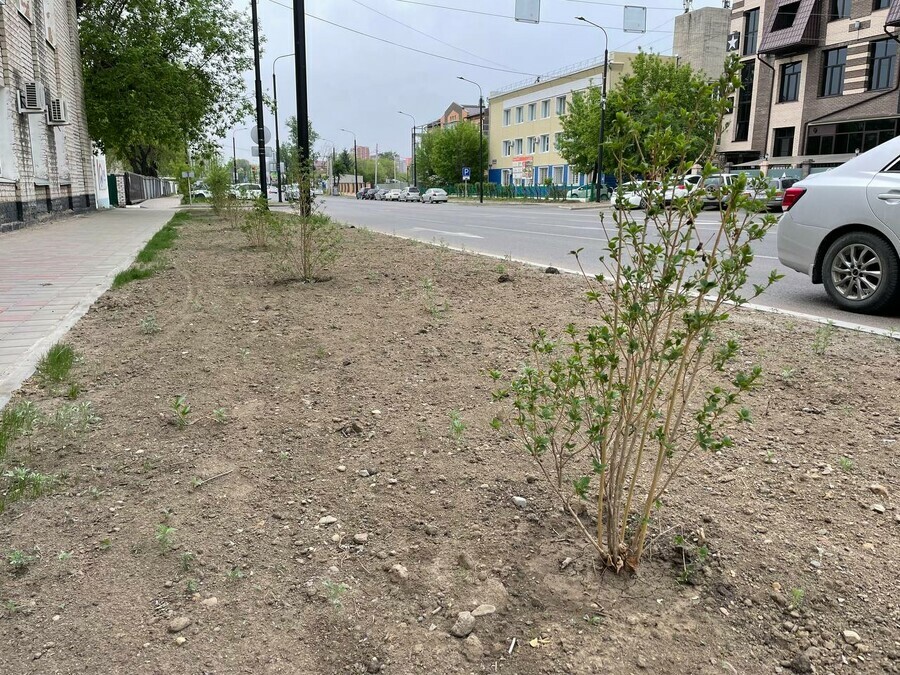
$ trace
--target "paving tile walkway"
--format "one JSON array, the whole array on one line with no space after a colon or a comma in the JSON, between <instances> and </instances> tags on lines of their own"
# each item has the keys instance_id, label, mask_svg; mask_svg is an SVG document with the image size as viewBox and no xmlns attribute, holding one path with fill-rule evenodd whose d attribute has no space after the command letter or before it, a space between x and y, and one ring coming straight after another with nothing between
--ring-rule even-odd
<instances>
[{"instance_id":1,"label":"paving tile walkway","mask_svg":"<svg viewBox=\"0 0 900 675\"><path fill-rule=\"evenodd\" d=\"M109 287L115 274L128 267L149 238L169 220L180 202L176 197L149 200L142 207L95 212L28 227L14 232L0 235L0 409L4 406L12 393L31 375L37 362L50 346L59 340Z\"/></svg>"}]
</instances>

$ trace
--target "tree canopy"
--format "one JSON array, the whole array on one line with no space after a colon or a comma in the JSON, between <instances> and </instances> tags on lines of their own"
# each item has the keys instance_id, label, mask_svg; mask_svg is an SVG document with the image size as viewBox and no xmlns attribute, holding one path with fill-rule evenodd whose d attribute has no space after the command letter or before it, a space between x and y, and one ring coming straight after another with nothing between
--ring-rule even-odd
<instances>
[{"instance_id":1,"label":"tree canopy","mask_svg":"<svg viewBox=\"0 0 900 675\"><path fill-rule=\"evenodd\" d=\"M677 65L674 60L642 52L632 60L633 71L619 80L608 93L606 116L606 143L603 168L609 173L624 163L638 162L639 144L634 134L670 133L677 141L677 151L678 155L688 158L698 158L709 150L709 139L715 137L716 117L715 96L706 95L711 85L688 65ZM599 87L593 86L584 91L575 93L568 112L562 119L563 130L559 142L559 149L563 157L583 173L594 169L598 157L601 93ZM619 115L625 115L630 123L625 124Z\"/></svg>"},{"instance_id":2,"label":"tree canopy","mask_svg":"<svg viewBox=\"0 0 900 675\"><path fill-rule=\"evenodd\" d=\"M416 154L416 174L427 184L435 183L446 184L461 182L463 167L470 167L472 183L478 182L479 152L479 128L474 124L463 122L450 127L432 129L422 136ZM482 166L487 170L488 164L488 143L486 138L483 144Z\"/></svg>"},{"instance_id":3,"label":"tree canopy","mask_svg":"<svg viewBox=\"0 0 900 675\"><path fill-rule=\"evenodd\" d=\"M184 157L186 147L201 150L223 135L251 109L242 74L252 65L251 22L246 15L235 10L230 0L182 0L173 3L162 0L93 0L82 7L79 22L85 89L85 102L90 133L104 151L127 164L134 172L157 176L162 163L175 156Z\"/></svg>"},{"instance_id":4,"label":"tree canopy","mask_svg":"<svg viewBox=\"0 0 900 675\"><path fill-rule=\"evenodd\" d=\"M288 129L288 141L281 141L280 152L280 158L285 167L285 174L284 179L286 183L298 183L299 153L298 122L296 116L289 116L286 121ZM311 165L318 157L314 149L315 144L319 137L313 128L311 120L308 124L309 142L309 159Z\"/></svg>"}]
</instances>

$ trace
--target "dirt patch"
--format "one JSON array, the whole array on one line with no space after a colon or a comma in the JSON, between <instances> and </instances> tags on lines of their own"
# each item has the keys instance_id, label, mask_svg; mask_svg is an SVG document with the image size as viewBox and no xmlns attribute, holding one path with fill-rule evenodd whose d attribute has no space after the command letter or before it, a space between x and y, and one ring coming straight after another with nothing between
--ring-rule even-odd
<instances>
[{"instance_id":1,"label":"dirt patch","mask_svg":"<svg viewBox=\"0 0 900 675\"><path fill-rule=\"evenodd\" d=\"M836 672L900 673L900 515L895 507L900 488L900 344L891 340L836 331L820 356L812 351L817 326L766 315L737 312L731 329L744 337L742 359L763 361L766 385L747 400L756 422L737 431L735 448L699 461L671 491L652 529L652 545L636 579L600 573L573 524L560 512L519 446L488 424L498 411L487 370L514 371L526 357L531 325L554 328L589 316L578 280L506 263L512 283L498 283L498 261L349 229L345 253L323 284L273 284L267 254L247 250L239 234L197 217L182 227L167 270L105 295L70 334L83 359L74 376L100 420L68 444L46 429L14 446L11 462L61 477L51 495L13 504L0 518L0 550L30 551L38 558L20 572L0 571L0 662L5 673L573 673L709 673ZM29 383L17 394L49 412L66 403ZM172 423L171 401L182 394L192 408L184 428ZM152 313L161 331L144 335L140 322Z\"/></svg>"}]
</instances>

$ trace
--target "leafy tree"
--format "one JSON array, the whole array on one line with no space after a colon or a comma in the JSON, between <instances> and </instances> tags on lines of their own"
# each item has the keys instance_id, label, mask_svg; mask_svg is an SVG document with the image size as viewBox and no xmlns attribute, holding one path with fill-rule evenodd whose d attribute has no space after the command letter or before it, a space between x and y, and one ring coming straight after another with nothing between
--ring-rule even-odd
<instances>
[{"instance_id":1,"label":"leafy tree","mask_svg":"<svg viewBox=\"0 0 900 675\"><path fill-rule=\"evenodd\" d=\"M335 176L338 176L348 174L352 175L354 170L354 162L353 157L345 147L338 155L335 161L333 172Z\"/></svg>"},{"instance_id":2,"label":"leafy tree","mask_svg":"<svg viewBox=\"0 0 900 675\"><path fill-rule=\"evenodd\" d=\"M379 154L377 162L378 166L378 182L383 183L394 176L395 170L395 164L394 153ZM375 169L376 161L374 156L366 160L360 160L359 165L360 173L366 183L375 183Z\"/></svg>"},{"instance_id":3,"label":"leafy tree","mask_svg":"<svg viewBox=\"0 0 900 675\"><path fill-rule=\"evenodd\" d=\"M296 116L289 116L286 121L288 128L288 142L281 142L280 153L281 160L285 166L284 182L289 183L297 183L299 158L298 151L299 146L298 129L298 122ZM314 131L311 121L308 123L310 163L314 162L318 157L314 150L314 146L319 137L318 133Z\"/></svg>"},{"instance_id":4,"label":"leafy tree","mask_svg":"<svg viewBox=\"0 0 900 675\"><path fill-rule=\"evenodd\" d=\"M452 127L436 128L424 134L416 153L417 175L426 183L440 182L444 184L460 182L463 167L470 167L473 185L478 181L479 153L479 138L480 132L477 126L469 123L459 123ZM486 138L483 144L482 166L487 170L488 162L488 144Z\"/></svg>"},{"instance_id":5,"label":"leafy tree","mask_svg":"<svg viewBox=\"0 0 900 675\"><path fill-rule=\"evenodd\" d=\"M85 86L85 105L91 135L106 152L126 163L132 170L147 175L157 175L166 160L176 156L183 161L188 144L198 150L210 146L250 110L242 74L251 66L251 24L246 15L233 9L230 0L184 0L174 3L161 0L92 0L81 5L79 25Z\"/></svg>"},{"instance_id":6,"label":"leafy tree","mask_svg":"<svg viewBox=\"0 0 900 675\"><path fill-rule=\"evenodd\" d=\"M604 155L604 169L609 173L619 164L608 148L617 143L628 161L638 161L639 144L629 136L632 122L650 133L666 129L681 137L680 146L674 151L696 159L708 151L710 138L714 138L716 102L712 97L698 97L697 93L708 86L705 79L687 65L677 65L675 61L654 54L640 53L632 62L633 72L619 80L608 93L606 116L606 140L609 145ZM568 112L562 119L563 130L559 143L560 154L580 171L589 172L594 169L598 154L601 94L600 89L594 86L583 92L575 92ZM628 119L630 124L623 124L622 119ZM650 105L651 100L659 103Z\"/></svg>"}]
</instances>

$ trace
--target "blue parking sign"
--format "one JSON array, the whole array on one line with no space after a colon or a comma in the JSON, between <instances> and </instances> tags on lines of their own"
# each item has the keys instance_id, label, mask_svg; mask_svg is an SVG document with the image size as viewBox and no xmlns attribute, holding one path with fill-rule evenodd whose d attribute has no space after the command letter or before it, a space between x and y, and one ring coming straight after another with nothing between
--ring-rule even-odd
<instances>
[{"instance_id":1,"label":"blue parking sign","mask_svg":"<svg viewBox=\"0 0 900 675\"><path fill-rule=\"evenodd\" d=\"M462 177L464 181L466 181L470 180L471 175L471 171L469 167L463 167L462 170Z\"/></svg>"}]
</instances>

